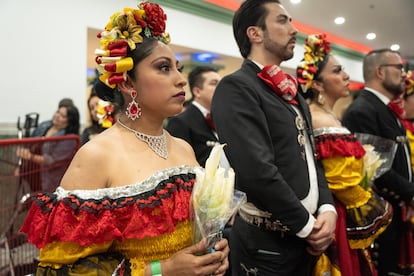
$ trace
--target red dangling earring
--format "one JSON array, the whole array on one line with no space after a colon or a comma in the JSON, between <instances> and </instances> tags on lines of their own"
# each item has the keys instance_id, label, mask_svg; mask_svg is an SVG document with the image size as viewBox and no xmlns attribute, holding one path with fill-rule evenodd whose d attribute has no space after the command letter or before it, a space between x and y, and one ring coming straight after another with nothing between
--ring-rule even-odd
<instances>
[{"instance_id":1,"label":"red dangling earring","mask_svg":"<svg viewBox=\"0 0 414 276\"><path fill-rule=\"evenodd\" d=\"M141 117L141 109L138 104L135 100L137 93L134 89L131 89L131 95L132 101L129 103L127 109L126 107L126 112L125 112L129 119L134 120Z\"/></svg>"}]
</instances>

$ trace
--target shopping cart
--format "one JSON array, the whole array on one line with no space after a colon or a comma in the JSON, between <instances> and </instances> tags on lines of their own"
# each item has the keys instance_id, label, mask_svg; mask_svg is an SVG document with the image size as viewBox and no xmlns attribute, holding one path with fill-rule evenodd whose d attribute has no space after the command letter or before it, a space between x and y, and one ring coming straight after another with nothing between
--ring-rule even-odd
<instances>
[{"instance_id":1,"label":"shopping cart","mask_svg":"<svg viewBox=\"0 0 414 276\"><path fill-rule=\"evenodd\" d=\"M8 275L15 276L26 275L34 272L36 267L37 260L39 252L36 247L27 242L27 236L19 231L29 208L32 202L32 196L42 190L42 186L45 181L54 181L58 185L66 169L80 145L79 137L76 135L64 135L66 136L44 137L38 137L14 139L6 139L0 140L0 226L1 233L0 238L0 275ZM44 151L48 149L52 151L50 154L57 152L63 157L62 151L67 152L66 157L46 165L33 164L24 160L19 159L16 155L16 150L20 147L28 148L32 151L38 150L36 154L48 154Z\"/></svg>"}]
</instances>

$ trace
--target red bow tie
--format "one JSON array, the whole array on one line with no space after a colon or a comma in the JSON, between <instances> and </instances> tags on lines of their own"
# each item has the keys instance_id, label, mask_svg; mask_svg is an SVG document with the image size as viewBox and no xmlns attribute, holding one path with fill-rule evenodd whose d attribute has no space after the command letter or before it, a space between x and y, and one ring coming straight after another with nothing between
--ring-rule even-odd
<instances>
[{"instance_id":1,"label":"red bow tie","mask_svg":"<svg viewBox=\"0 0 414 276\"><path fill-rule=\"evenodd\" d=\"M208 113L205 118L207 122L208 126L209 124L210 129L215 130L215 128L213 120L210 113Z\"/></svg>"},{"instance_id":2,"label":"red bow tie","mask_svg":"<svg viewBox=\"0 0 414 276\"><path fill-rule=\"evenodd\" d=\"M256 75L261 79L269 86L273 89L275 93L291 104L298 104L295 98L297 93L297 83L296 79L288 74L284 73L279 66L273 65L267 65Z\"/></svg>"},{"instance_id":3,"label":"red bow tie","mask_svg":"<svg viewBox=\"0 0 414 276\"><path fill-rule=\"evenodd\" d=\"M402 95L391 100L388 104L388 106L394 113L398 118L403 119L405 118L405 113L404 100L402 96Z\"/></svg>"}]
</instances>

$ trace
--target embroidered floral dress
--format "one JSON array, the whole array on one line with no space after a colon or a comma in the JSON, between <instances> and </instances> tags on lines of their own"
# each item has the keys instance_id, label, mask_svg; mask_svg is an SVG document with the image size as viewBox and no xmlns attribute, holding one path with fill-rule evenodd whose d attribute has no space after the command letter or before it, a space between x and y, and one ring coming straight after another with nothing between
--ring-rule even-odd
<instances>
[{"instance_id":1,"label":"embroidered floral dress","mask_svg":"<svg viewBox=\"0 0 414 276\"><path fill-rule=\"evenodd\" d=\"M378 236L384 231L391 220L392 210L390 205L370 190L365 190L360 184L363 178L363 158L365 151L360 142L344 126L314 129L317 155L323 164L328 184L335 198L335 204L338 214L337 224L335 232L335 239L316 266L315 275L326 275L322 273L330 272L334 275L344 275L348 276L361 275L376 275L376 272L370 260L370 255L367 249Z\"/></svg>"},{"instance_id":2,"label":"embroidered floral dress","mask_svg":"<svg viewBox=\"0 0 414 276\"><path fill-rule=\"evenodd\" d=\"M45 193L37 195L21 230L28 234L28 239L40 249L40 262L38 266L37 275L102 275L111 275L115 271L115 275L144 275L145 267L145 262L169 258L176 252L192 244L192 232L189 220L189 204L192 190L195 180L194 167L186 166L180 166L159 171L144 181L128 186L95 190L75 190L69 191L59 187L55 193Z\"/></svg>"}]
</instances>

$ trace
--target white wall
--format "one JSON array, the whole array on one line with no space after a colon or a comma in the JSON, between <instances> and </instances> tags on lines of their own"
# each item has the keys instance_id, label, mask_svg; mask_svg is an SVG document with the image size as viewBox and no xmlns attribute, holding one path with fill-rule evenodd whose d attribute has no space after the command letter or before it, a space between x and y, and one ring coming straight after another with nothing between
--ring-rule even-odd
<instances>
[{"instance_id":1,"label":"white wall","mask_svg":"<svg viewBox=\"0 0 414 276\"><path fill-rule=\"evenodd\" d=\"M119 1L107 0L73 0L69 1L57 0L40 0L36 1L28 0L0 0L0 24L3 30L0 46L1 59L0 74L1 91L0 96L1 107L0 116L0 123L15 123L18 117L30 112L39 112L41 121L51 118L57 107L58 101L64 97L71 97L79 108L82 122L85 120L86 58L86 52L87 26L103 28L112 13L125 5L130 6L136 5L136 1L132 0Z\"/></svg>"},{"instance_id":2,"label":"white wall","mask_svg":"<svg viewBox=\"0 0 414 276\"><path fill-rule=\"evenodd\" d=\"M81 121L84 125L86 116L85 111L87 27L102 29L112 13L126 6L135 7L137 0L73 0L69 1L59 0L0 0L0 24L2 28L2 38L0 44L1 63L0 68L0 133L16 131L16 122L18 117L30 112L39 112L41 121L51 118L57 107L58 101L64 97L71 97L81 112ZM167 29L171 35L173 44L239 57L239 51L234 41L231 26L226 24L202 18L165 7L168 16ZM354 80L362 80L358 63L344 59L342 61L347 69L356 68L352 72L348 70ZM303 55L303 47L297 45L295 58L283 65L294 68Z\"/></svg>"}]
</instances>

